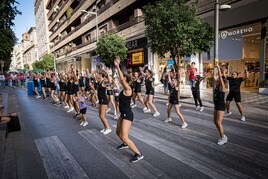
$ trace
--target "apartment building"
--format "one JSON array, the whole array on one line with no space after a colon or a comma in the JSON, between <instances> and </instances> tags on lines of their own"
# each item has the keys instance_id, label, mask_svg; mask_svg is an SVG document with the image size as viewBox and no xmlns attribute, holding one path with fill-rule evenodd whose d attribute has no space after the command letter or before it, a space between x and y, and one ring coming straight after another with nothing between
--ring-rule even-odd
<instances>
[{"instance_id":1,"label":"apartment building","mask_svg":"<svg viewBox=\"0 0 268 179\"><path fill-rule=\"evenodd\" d=\"M37 41L36 29L35 27L31 27L28 32L25 32L22 36L23 54L23 63L26 64L28 64L32 69L32 63L39 60L38 52Z\"/></svg>"},{"instance_id":2,"label":"apartment building","mask_svg":"<svg viewBox=\"0 0 268 179\"><path fill-rule=\"evenodd\" d=\"M36 31L38 44L37 45L39 57L40 59L45 55L50 53L49 40L49 36L50 34L48 30L48 23L47 16L48 10L47 10L45 5L47 4L48 0L35 0L34 5L35 20L36 26Z\"/></svg>"},{"instance_id":3,"label":"apartment building","mask_svg":"<svg viewBox=\"0 0 268 179\"><path fill-rule=\"evenodd\" d=\"M10 66L12 66L9 68L14 69L22 69L24 68L23 57L23 47L22 43L19 43L15 45L13 49L12 56L12 61Z\"/></svg>"}]
</instances>

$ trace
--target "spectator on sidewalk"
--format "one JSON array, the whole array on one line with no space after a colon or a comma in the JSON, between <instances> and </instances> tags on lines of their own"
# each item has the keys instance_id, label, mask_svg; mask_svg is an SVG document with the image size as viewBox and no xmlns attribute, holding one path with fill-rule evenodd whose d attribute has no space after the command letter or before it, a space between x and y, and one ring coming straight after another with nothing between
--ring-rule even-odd
<instances>
[{"instance_id":1,"label":"spectator on sidewalk","mask_svg":"<svg viewBox=\"0 0 268 179\"><path fill-rule=\"evenodd\" d=\"M0 73L0 84L2 88L5 88L5 75L1 73L3 72L0 72Z\"/></svg>"},{"instance_id":2,"label":"spectator on sidewalk","mask_svg":"<svg viewBox=\"0 0 268 179\"><path fill-rule=\"evenodd\" d=\"M191 67L188 71L189 76L190 86L192 88L196 74L197 74L197 68L195 68L195 62L192 62L191 65Z\"/></svg>"},{"instance_id":3,"label":"spectator on sidewalk","mask_svg":"<svg viewBox=\"0 0 268 179\"><path fill-rule=\"evenodd\" d=\"M202 77L199 76L201 75L196 75L194 80L193 85L191 89L192 91L192 95L193 95L196 107L196 110L200 110L198 111L203 112L204 108L202 104L202 102L200 96L200 89L199 87L201 82L205 77L206 79L206 76ZM199 101L199 105L198 107L198 103Z\"/></svg>"},{"instance_id":4,"label":"spectator on sidewalk","mask_svg":"<svg viewBox=\"0 0 268 179\"><path fill-rule=\"evenodd\" d=\"M168 91L168 72L167 67L165 67L162 74L161 79L162 84L163 82L164 88L164 94L167 95Z\"/></svg>"}]
</instances>

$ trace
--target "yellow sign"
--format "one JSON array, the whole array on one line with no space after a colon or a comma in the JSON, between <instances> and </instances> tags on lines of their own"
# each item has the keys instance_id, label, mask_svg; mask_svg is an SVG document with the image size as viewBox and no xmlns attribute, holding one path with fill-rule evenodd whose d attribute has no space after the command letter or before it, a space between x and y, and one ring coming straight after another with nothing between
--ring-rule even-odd
<instances>
[{"instance_id":1,"label":"yellow sign","mask_svg":"<svg viewBox=\"0 0 268 179\"><path fill-rule=\"evenodd\" d=\"M132 56L132 64L134 65L139 64L143 64L144 62L143 52L136 52L138 53L133 53Z\"/></svg>"}]
</instances>

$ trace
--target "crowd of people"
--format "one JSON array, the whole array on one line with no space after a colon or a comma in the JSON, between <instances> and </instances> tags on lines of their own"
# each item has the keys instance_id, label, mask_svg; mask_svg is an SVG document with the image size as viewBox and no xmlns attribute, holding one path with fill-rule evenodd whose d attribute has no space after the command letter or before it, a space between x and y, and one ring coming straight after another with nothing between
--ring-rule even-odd
<instances>
[{"instance_id":1,"label":"crowd of people","mask_svg":"<svg viewBox=\"0 0 268 179\"><path fill-rule=\"evenodd\" d=\"M46 100L51 96L53 105L64 105L68 113L75 111L74 117L80 116L81 120L80 125L84 127L88 125L86 113L87 111L86 99L90 102L93 108L98 106L99 116L104 127L100 132L104 135L111 134L112 130L106 117L106 114L113 110L114 117L117 121L116 133L123 143L117 147L120 149L130 148L135 154L131 159L131 162L137 162L143 158L142 154L128 136L131 125L134 119L134 115L131 109L137 107L137 99L144 113L150 113L156 118L160 113L154 103L155 88L154 81L154 73L152 65L146 65L133 72L122 72L120 65L120 58L117 58L114 62L115 69L103 68L89 73L89 70L81 71L77 70L75 66L71 65L69 69L57 73L53 70L48 69L42 73L28 73L33 80L36 97ZM214 79L214 122L220 134L220 138L217 142L218 146L226 143L228 138L225 136L222 124L224 113L227 106L227 113L224 115L231 115L230 108L230 103L234 98L242 117L241 120L245 122L245 118L241 104L240 85L245 78L238 78L238 72L233 72L231 77L227 77L223 74L220 66L215 66L213 77ZM171 111L173 107L182 124L180 128L185 129L188 125L183 115L180 111L180 103L179 94L180 82L178 79L178 73L174 65L171 70L167 70L165 78L168 84L164 84L167 95L168 93L167 114L167 119L163 122L167 123L172 121L171 116ZM197 75L197 70L193 69L190 76L191 88L197 110L201 112L204 110L200 96L200 91L199 87L200 83L206 76ZM230 91L225 104L225 80L229 80ZM145 85L145 92L143 95L142 85ZM37 89L41 87L41 92Z\"/></svg>"}]
</instances>

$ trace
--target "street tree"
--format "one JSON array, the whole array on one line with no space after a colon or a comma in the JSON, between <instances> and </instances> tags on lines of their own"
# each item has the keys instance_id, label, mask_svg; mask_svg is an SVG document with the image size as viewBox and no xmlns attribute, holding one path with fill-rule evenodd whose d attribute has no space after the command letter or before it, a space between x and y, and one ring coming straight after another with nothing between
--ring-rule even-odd
<instances>
[{"instance_id":1,"label":"street tree","mask_svg":"<svg viewBox=\"0 0 268 179\"><path fill-rule=\"evenodd\" d=\"M4 62L5 70L7 70L11 62L11 53L15 44L17 39L16 38L14 33L11 27L14 26L14 22L15 17L17 14L21 14L17 9L17 4L16 0L1 0L0 3L0 37L1 41L0 46L0 60L3 60Z\"/></svg>"},{"instance_id":2,"label":"street tree","mask_svg":"<svg viewBox=\"0 0 268 179\"><path fill-rule=\"evenodd\" d=\"M207 52L211 49L213 40L213 28L209 25L201 20L201 18L197 15L197 11L196 4L188 5L185 0L160 0L152 4L146 5L144 8L146 16L145 22L146 28L146 35L148 39L148 46L151 46L152 52L157 54L161 57L164 57L166 53L170 52L171 57L178 68L177 71L179 71L180 59L186 56L199 52ZM181 75L178 75L179 80Z\"/></svg>"},{"instance_id":3,"label":"street tree","mask_svg":"<svg viewBox=\"0 0 268 179\"><path fill-rule=\"evenodd\" d=\"M127 54L127 49L125 45L125 41L122 37L117 34L112 34L110 33L105 35L101 38L99 40L97 43L97 50L96 50L99 55L101 59L101 62L104 62L106 66L111 67L113 67L114 59L118 56L123 60L126 58Z\"/></svg>"},{"instance_id":4,"label":"street tree","mask_svg":"<svg viewBox=\"0 0 268 179\"><path fill-rule=\"evenodd\" d=\"M48 68L51 69L54 67L54 57L50 54L48 54L44 56L42 60L38 61L35 61L32 65L33 69L44 69L44 70Z\"/></svg>"}]
</instances>

